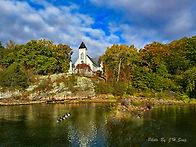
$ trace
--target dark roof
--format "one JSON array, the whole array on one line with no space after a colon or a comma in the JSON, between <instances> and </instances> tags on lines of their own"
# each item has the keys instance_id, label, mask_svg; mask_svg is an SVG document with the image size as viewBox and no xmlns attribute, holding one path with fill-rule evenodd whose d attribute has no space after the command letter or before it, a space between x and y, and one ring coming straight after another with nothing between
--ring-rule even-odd
<instances>
[{"instance_id":1,"label":"dark roof","mask_svg":"<svg viewBox=\"0 0 196 147\"><path fill-rule=\"evenodd\" d=\"M92 58L88 55L87 56L92 62L95 66L100 67L100 65L96 60Z\"/></svg>"},{"instance_id":2,"label":"dark roof","mask_svg":"<svg viewBox=\"0 0 196 147\"><path fill-rule=\"evenodd\" d=\"M79 49L86 48L87 49L85 44L83 43L85 42L82 42L79 47Z\"/></svg>"}]
</instances>

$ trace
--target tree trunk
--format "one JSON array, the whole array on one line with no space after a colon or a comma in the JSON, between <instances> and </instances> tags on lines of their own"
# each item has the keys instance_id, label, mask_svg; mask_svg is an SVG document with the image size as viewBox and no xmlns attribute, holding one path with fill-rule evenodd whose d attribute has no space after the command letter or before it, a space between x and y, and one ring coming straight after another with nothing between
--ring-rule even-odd
<instances>
[{"instance_id":1,"label":"tree trunk","mask_svg":"<svg viewBox=\"0 0 196 147\"><path fill-rule=\"evenodd\" d=\"M120 59L119 66L118 65L118 70L117 83L119 81L120 75L121 65L122 59Z\"/></svg>"}]
</instances>

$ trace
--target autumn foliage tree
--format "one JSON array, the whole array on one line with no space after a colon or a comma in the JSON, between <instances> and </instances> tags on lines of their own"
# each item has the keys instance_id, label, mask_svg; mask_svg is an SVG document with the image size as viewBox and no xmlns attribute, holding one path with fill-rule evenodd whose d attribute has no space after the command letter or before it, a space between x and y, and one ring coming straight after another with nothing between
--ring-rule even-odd
<instances>
[{"instance_id":1,"label":"autumn foliage tree","mask_svg":"<svg viewBox=\"0 0 196 147\"><path fill-rule=\"evenodd\" d=\"M140 55L139 53L142 63L142 64L146 65L148 68L155 72L159 67L160 65L165 64L165 62L164 64L166 58L168 57L169 49L167 45L159 43L160 42L154 42L152 43L147 45L141 50L140 51Z\"/></svg>"},{"instance_id":2,"label":"autumn foliage tree","mask_svg":"<svg viewBox=\"0 0 196 147\"><path fill-rule=\"evenodd\" d=\"M157 42L153 42L144 46L138 53L137 50L134 46L118 45L114 45L108 48L105 53L101 58L103 62L105 75L107 78L107 82L117 82L117 85L122 85L122 82L128 83L127 87L131 87L135 90L148 91L152 91L159 92L166 91L170 92L171 91L187 95L190 97L196 97L195 86L195 78L196 56L196 36L191 37L187 37L177 40L175 40L169 43L165 44ZM116 83L111 86L115 89ZM124 87L122 86L116 86L119 87ZM124 89L127 90L127 88Z\"/></svg>"},{"instance_id":3,"label":"autumn foliage tree","mask_svg":"<svg viewBox=\"0 0 196 147\"><path fill-rule=\"evenodd\" d=\"M136 49L133 45L129 46L123 45L114 45L108 48L107 49L105 53L101 58L103 62L104 68L104 72L108 81L112 82L117 81L127 81L131 80L131 73L133 72L136 61L137 63L138 57L138 53Z\"/></svg>"}]
</instances>

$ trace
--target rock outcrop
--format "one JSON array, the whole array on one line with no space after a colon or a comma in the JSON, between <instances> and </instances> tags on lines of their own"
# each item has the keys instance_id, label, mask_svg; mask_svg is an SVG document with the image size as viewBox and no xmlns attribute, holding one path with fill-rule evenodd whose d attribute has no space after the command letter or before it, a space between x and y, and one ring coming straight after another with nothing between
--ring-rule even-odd
<instances>
[{"instance_id":1,"label":"rock outcrop","mask_svg":"<svg viewBox=\"0 0 196 147\"><path fill-rule=\"evenodd\" d=\"M0 98L12 98L17 96L18 97L32 101L43 100L45 101L62 100L70 99L79 97L82 98L87 98L91 97L95 95L94 85L91 79L86 77L76 76L69 75L61 73L62 74L56 74L45 76L36 77L36 82L32 83L28 88L22 91L17 90L13 91L8 91L4 90L4 93L0 88Z\"/></svg>"}]
</instances>

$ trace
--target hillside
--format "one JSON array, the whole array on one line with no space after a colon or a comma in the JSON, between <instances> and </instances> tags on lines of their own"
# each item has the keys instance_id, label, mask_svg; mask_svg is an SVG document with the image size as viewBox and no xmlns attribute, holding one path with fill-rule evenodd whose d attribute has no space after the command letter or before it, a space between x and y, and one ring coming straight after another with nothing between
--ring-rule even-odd
<instances>
[{"instance_id":1,"label":"hillside","mask_svg":"<svg viewBox=\"0 0 196 147\"><path fill-rule=\"evenodd\" d=\"M93 97L95 95L94 86L94 85L91 79L86 77L77 76L69 75L62 73L60 74L56 74L44 76L38 76L34 77L34 82L33 82L25 89L21 90L9 89L10 90L1 88L0 99L7 99L9 102L9 99L21 101L60 101L79 98L82 99Z\"/></svg>"}]
</instances>

